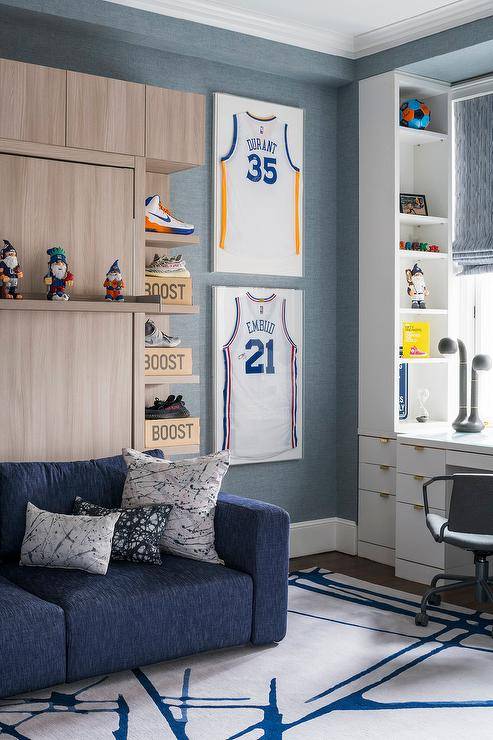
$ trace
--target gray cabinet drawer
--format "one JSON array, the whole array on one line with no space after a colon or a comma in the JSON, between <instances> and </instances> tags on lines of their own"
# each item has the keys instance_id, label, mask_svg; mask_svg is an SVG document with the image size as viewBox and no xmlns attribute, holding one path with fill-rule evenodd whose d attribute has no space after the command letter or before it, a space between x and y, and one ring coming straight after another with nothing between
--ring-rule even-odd
<instances>
[{"instance_id":1,"label":"gray cabinet drawer","mask_svg":"<svg viewBox=\"0 0 493 740\"><path fill-rule=\"evenodd\" d=\"M395 467L396 463L396 444L395 440L387 437L378 437L360 436L359 441L359 461L362 462L387 465Z\"/></svg>"},{"instance_id":2,"label":"gray cabinet drawer","mask_svg":"<svg viewBox=\"0 0 493 740\"><path fill-rule=\"evenodd\" d=\"M359 488L365 490L395 494L396 484L396 469L387 465L379 465L367 463L360 463L359 470Z\"/></svg>"}]
</instances>

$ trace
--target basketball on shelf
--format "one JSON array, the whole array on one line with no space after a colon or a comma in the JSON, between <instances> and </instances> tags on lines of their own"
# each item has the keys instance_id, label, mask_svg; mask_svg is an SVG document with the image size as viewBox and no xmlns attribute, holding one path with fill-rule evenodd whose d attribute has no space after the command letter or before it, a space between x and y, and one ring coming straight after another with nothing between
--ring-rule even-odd
<instances>
[{"instance_id":1,"label":"basketball on shelf","mask_svg":"<svg viewBox=\"0 0 493 740\"><path fill-rule=\"evenodd\" d=\"M414 98L403 101L400 107L400 125L406 127L417 129L425 129L429 126L431 119L431 112L429 107L424 103Z\"/></svg>"}]
</instances>

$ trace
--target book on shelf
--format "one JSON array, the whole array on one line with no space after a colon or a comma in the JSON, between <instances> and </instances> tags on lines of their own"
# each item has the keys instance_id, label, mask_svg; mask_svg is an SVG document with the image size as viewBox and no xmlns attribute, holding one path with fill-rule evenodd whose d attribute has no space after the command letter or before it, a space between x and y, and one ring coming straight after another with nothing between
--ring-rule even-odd
<instances>
[{"instance_id":1,"label":"book on shelf","mask_svg":"<svg viewBox=\"0 0 493 740\"><path fill-rule=\"evenodd\" d=\"M428 322L403 322L403 334L402 338L403 348L403 358L430 358L430 326Z\"/></svg>"}]
</instances>

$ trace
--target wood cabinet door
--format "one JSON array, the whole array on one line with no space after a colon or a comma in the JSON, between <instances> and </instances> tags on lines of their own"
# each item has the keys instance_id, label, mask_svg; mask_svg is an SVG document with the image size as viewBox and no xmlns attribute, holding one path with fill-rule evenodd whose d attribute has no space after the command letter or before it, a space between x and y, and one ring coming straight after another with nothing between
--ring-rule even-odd
<instances>
[{"instance_id":1,"label":"wood cabinet door","mask_svg":"<svg viewBox=\"0 0 493 740\"><path fill-rule=\"evenodd\" d=\"M144 152L145 118L145 86L130 82L73 72L68 71L67 76L67 146L103 151L143 156Z\"/></svg>"},{"instance_id":2,"label":"wood cabinet door","mask_svg":"<svg viewBox=\"0 0 493 740\"><path fill-rule=\"evenodd\" d=\"M65 142L66 93L66 71L2 59L0 63L0 137L10 139L64 146Z\"/></svg>"},{"instance_id":3,"label":"wood cabinet door","mask_svg":"<svg viewBox=\"0 0 493 740\"><path fill-rule=\"evenodd\" d=\"M199 165L204 164L205 108L205 98L202 94L188 93L146 85L146 157L150 159L161 160L173 163Z\"/></svg>"},{"instance_id":4,"label":"wood cabinet door","mask_svg":"<svg viewBox=\"0 0 493 740\"><path fill-rule=\"evenodd\" d=\"M132 315L128 313L94 313L46 311L0 311L0 334L3 346L0 368L0 381L8 399L0 436L0 459L4 461L58 461L88 459L122 453L120 449L132 443Z\"/></svg>"},{"instance_id":5,"label":"wood cabinet door","mask_svg":"<svg viewBox=\"0 0 493 740\"><path fill-rule=\"evenodd\" d=\"M126 293L131 293L133 273L133 171L128 169L25 157L14 155L0 155L0 202L2 206L2 238L9 239L17 249L24 277L20 282L20 292L39 294L47 292L42 279L47 271L47 248L54 246L63 246L68 256L68 265L75 278L74 287L68 291L73 296L82 295L89 296L104 295L103 283L109 267L118 257L128 289Z\"/></svg>"}]
</instances>

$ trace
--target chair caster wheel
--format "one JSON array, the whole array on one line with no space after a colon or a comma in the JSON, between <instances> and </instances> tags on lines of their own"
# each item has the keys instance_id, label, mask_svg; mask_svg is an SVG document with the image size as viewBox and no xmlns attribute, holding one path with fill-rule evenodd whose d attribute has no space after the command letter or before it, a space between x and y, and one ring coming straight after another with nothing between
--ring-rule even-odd
<instances>
[{"instance_id":1,"label":"chair caster wheel","mask_svg":"<svg viewBox=\"0 0 493 740\"><path fill-rule=\"evenodd\" d=\"M428 604L431 606L438 606L440 605L442 600L440 594L434 594L430 596L428 600Z\"/></svg>"},{"instance_id":2,"label":"chair caster wheel","mask_svg":"<svg viewBox=\"0 0 493 740\"><path fill-rule=\"evenodd\" d=\"M421 626L425 627L428 625L429 619L428 615L425 613L419 612L415 617L415 623L417 626Z\"/></svg>"}]
</instances>

